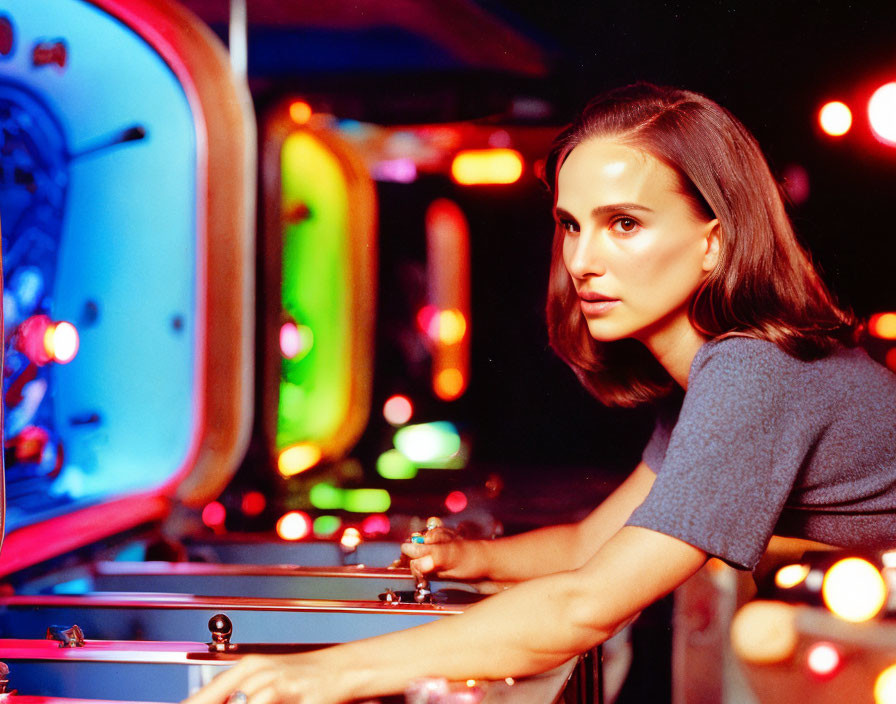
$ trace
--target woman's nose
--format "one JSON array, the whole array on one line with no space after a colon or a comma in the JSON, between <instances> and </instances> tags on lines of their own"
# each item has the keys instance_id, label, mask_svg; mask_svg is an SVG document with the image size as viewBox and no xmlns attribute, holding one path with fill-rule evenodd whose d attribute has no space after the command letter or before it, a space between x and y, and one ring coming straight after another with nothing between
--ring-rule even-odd
<instances>
[{"instance_id":1,"label":"woman's nose","mask_svg":"<svg viewBox=\"0 0 896 704\"><path fill-rule=\"evenodd\" d=\"M568 255L566 261L567 269L571 276L578 279L582 279L592 276L602 276L605 272L605 266L604 255L600 241L599 233L582 232L573 237L567 237L565 245Z\"/></svg>"}]
</instances>

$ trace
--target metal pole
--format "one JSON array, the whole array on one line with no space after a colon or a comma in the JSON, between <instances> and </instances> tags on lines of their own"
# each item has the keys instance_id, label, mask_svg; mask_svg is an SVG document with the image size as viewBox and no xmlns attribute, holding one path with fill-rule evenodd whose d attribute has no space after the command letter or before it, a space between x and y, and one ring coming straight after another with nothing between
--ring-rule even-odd
<instances>
[{"instance_id":1,"label":"metal pole","mask_svg":"<svg viewBox=\"0 0 896 704\"><path fill-rule=\"evenodd\" d=\"M230 0L230 15L228 41L231 65L234 74L243 79L247 77L248 30L247 25L247 0Z\"/></svg>"}]
</instances>

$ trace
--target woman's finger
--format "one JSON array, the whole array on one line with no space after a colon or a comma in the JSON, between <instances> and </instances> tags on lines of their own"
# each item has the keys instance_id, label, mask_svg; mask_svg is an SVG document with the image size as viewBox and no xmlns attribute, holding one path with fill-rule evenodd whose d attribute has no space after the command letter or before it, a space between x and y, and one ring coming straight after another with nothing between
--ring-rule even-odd
<instances>
[{"instance_id":1,"label":"woman's finger","mask_svg":"<svg viewBox=\"0 0 896 704\"><path fill-rule=\"evenodd\" d=\"M432 572L436 569L434 557L431 555L426 555L416 559L412 559L410 564L411 570L422 574L426 574Z\"/></svg>"},{"instance_id":2,"label":"woman's finger","mask_svg":"<svg viewBox=\"0 0 896 704\"><path fill-rule=\"evenodd\" d=\"M434 544L454 541L457 537L455 532L445 527L438 527L427 531L424 535L424 540L425 544Z\"/></svg>"},{"instance_id":3,"label":"woman's finger","mask_svg":"<svg viewBox=\"0 0 896 704\"><path fill-rule=\"evenodd\" d=\"M431 549L429 546L423 544L407 542L401 544L401 549L402 553L413 559L417 558L429 553Z\"/></svg>"}]
</instances>

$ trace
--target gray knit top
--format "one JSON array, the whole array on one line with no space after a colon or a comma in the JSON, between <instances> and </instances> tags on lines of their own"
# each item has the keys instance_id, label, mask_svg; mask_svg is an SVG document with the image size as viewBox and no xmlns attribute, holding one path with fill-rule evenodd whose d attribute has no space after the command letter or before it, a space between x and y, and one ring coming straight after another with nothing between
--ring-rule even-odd
<instances>
[{"instance_id":1,"label":"gray knit top","mask_svg":"<svg viewBox=\"0 0 896 704\"><path fill-rule=\"evenodd\" d=\"M773 343L745 337L734 337L706 343L694 357L688 379L688 389L680 406L661 413L642 457L657 476L649 495L628 521L628 525L645 527L681 539L739 568L754 569L772 534L806 538L848 548L879 549L896 546L896 376L858 349L842 349L823 359L807 362L791 357Z\"/></svg>"}]
</instances>

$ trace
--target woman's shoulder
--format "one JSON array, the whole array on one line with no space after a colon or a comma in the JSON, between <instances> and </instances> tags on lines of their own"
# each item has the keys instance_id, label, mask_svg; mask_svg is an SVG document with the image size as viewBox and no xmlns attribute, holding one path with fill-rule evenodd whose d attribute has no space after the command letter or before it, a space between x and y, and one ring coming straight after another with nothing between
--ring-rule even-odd
<instances>
[{"instance_id":1,"label":"woman's shoulder","mask_svg":"<svg viewBox=\"0 0 896 704\"><path fill-rule=\"evenodd\" d=\"M728 376L732 374L768 374L788 368L797 361L772 342L751 336L731 334L708 341L700 348L692 363L690 380L701 374L720 374Z\"/></svg>"},{"instance_id":2,"label":"woman's shoulder","mask_svg":"<svg viewBox=\"0 0 896 704\"><path fill-rule=\"evenodd\" d=\"M812 379L823 380L826 385L835 384L837 379L878 383L888 387L896 388L896 376L882 365L871 359L861 347L841 347L819 359L803 360L792 356L773 342L746 335L728 335L707 342L699 350L692 365L691 378L696 378L702 375L712 376L764 378L774 383L781 383L788 379L799 379L801 383L812 383Z\"/></svg>"}]
</instances>

